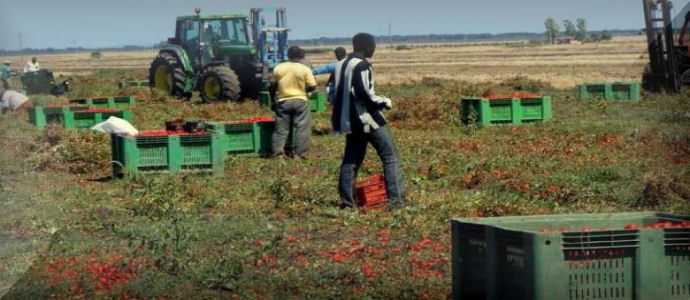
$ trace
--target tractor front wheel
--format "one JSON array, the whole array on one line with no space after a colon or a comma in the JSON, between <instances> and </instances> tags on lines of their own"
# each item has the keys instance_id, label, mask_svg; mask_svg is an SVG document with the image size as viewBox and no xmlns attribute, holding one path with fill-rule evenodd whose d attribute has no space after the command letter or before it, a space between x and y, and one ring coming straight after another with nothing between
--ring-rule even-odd
<instances>
[{"instance_id":1,"label":"tractor front wheel","mask_svg":"<svg viewBox=\"0 0 690 300\"><path fill-rule=\"evenodd\" d=\"M149 72L149 84L151 88L160 90L171 96L178 97L185 96L185 82L184 84L185 76L184 71L174 56L168 53L160 53L152 63Z\"/></svg>"},{"instance_id":2,"label":"tractor front wheel","mask_svg":"<svg viewBox=\"0 0 690 300\"><path fill-rule=\"evenodd\" d=\"M222 100L225 101L236 101L240 99L241 92L240 83L237 75L233 70L226 66L214 66L206 69L200 78L199 84L199 88L202 100L206 102Z\"/></svg>"}]
</instances>

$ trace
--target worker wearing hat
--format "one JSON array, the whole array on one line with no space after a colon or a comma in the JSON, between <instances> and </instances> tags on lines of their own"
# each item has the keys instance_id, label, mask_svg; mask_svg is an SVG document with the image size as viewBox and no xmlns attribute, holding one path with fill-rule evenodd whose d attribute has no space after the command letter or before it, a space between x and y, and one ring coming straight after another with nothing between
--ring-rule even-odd
<instances>
[{"instance_id":1,"label":"worker wearing hat","mask_svg":"<svg viewBox=\"0 0 690 300\"><path fill-rule=\"evenodd\" d=\"M8 81L12 74L11 66L11 62L7 60L5 60L1 66L0 64L0 87L4 89L8 89L9 87Z\"/></svg>"}]
</instances>

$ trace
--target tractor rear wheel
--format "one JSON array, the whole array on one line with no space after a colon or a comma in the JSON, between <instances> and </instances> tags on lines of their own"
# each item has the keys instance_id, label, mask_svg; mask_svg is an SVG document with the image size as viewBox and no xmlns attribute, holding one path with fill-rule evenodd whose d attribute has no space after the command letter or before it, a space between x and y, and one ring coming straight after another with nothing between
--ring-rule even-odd
<instances>
[{"instance_id":1,"label":"tractor rear wheel","mask_svg":"<svg viewBox=\"0 0 690 300\"><path fill-rule=\"evenodd\" d=\"M690 86L690 69L687 70L686 70L681 74L681 78L680 78L682 86Z\"/></svg>"},{"instance_id":2,"label":"tractor rear wheel","mask_svg":"<svg viewBox=\"0 0 690 300\"><path fill-rule=\"evenodd\" d=\"M176 57L168 53L160 53L152 63L149 72L149 84L151 88L160 90L171 96L178 97L186 96L184 91L185 83L184 84L185 74Z\"/></svg>"},{"instance_id":3,"label":"tractor rear wheel","mask_svg":"<svg viewBox=\"0 0 690 300\"><path fill-rule=\"evenodd\" d=\"M240 99L241 92L240 83L237 75L233 70L226 66L216 66L207 68L201 76L199 83L199 88L202 100L206 102L219 100L230 101L236 101Z\"/></svg>"}]
</instances>

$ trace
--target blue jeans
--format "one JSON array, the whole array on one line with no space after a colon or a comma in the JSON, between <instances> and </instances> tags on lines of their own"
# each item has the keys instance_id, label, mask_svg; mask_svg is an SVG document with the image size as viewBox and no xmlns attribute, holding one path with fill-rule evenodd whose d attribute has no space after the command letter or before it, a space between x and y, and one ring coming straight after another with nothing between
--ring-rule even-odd
<instances>
[{"instance_id":1,"label":"blue jeans","mask_svg":"<svg viewBox=\"0 0 690 300\"><path fill-rule=\"evenodd\" d=\"M353 133L346 136L346 144L344 156L340 170L339 189L342 207L354 207L355 181L359 169L364 161L368 144L371 144L375 149L382 162L383 166L386 187L391 207L402 207L405 203L405 192L402 171L400 165L400 160L389 130L385 127L382 127L370 133Z\"/></svg>"}]
</instances>

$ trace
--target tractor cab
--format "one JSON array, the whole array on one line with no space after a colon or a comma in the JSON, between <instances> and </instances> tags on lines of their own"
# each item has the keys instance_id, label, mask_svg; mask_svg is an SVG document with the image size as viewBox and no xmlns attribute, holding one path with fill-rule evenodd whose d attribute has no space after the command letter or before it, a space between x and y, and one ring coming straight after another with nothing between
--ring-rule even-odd
<instances>
[{"instance_id":1,"label":"tractor cab","mask_svg":"<svg viewBox=\"0 0 690 300\"><path fill-rule=\"evenodd\" d=\"M230 60L235 56L244 56L243 59L249 56L254 56L255 52L249 31L248 17L243 15L207 16L198 15L194 16L179 17L177 21L175 38L169 39L169 43L179 45L188 53L194 69L198 69L209 64L222 62Z\"/></svg>"}]
</instances>

